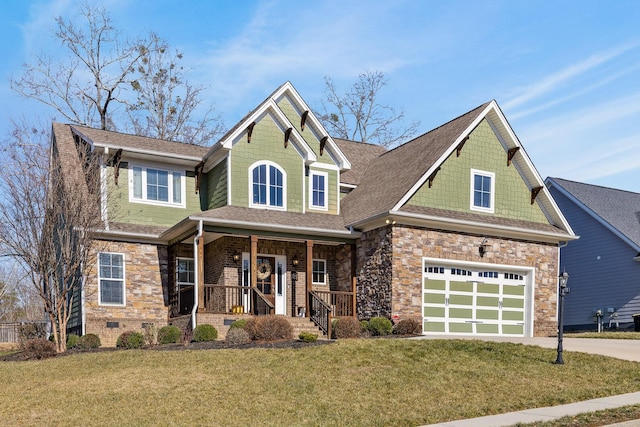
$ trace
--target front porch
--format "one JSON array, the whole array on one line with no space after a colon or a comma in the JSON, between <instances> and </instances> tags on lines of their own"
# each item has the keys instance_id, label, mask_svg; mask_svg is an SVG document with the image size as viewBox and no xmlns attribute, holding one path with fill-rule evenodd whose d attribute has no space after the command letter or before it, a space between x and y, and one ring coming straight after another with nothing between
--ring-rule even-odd
<instances>
[{"instance_id":1,"label":"front porch","mask_svg":"<svg viewBox=\"0 0 640 427\"><path fill-rule=\"evenodd\" d=\"M192 244L178 243L169 247L169 268L172 281L169 303L169 317L174 318L190 314L203 318L215 315L231 318L235 315L268 315L273 314L298 318L305 317L314 322L325 334L330 335L331 319L335 317L355 317L355 299L354 250L352 244L291 240L286 241L263 238L253 235L243 237L205 233Z\"/></svg>"}]
</instances>

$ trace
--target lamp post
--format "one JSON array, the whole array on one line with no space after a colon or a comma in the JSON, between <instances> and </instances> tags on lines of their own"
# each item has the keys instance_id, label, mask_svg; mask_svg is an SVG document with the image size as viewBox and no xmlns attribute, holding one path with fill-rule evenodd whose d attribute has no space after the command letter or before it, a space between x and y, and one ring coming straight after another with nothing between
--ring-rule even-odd
<instances>
[{"instance_id":1,"label":"lamp post","mask_svg":"<svg viewBox=\"0 0 640 427\"><path fill-rule=\"evenodd\" d=\"M558 294L560 299L559 303L558 324L558 335L557 358L554 364L565 364L562 357L563 349L563 315L564 299L565 295L571 291L567 286L569 275L564 271L558 277L559 281L559 285Z\"/></svg>"}]
</instances>

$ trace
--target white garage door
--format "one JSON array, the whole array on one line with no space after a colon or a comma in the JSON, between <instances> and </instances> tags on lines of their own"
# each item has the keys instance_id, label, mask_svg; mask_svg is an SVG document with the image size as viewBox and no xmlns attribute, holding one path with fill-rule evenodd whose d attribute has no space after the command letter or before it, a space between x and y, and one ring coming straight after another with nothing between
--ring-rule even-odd
<instances>
[{"instance_id":1,"label":"white garage door","mask_svg":"<svg viewBox=\"0 0 640 427\"><path fill-rule=\"evenodd\" d=\"M529 321L528 308L530 301L528 289L532 272L508 270L504 266L480 265L445 265L433 260L424 260L423 265L423 332L429 334L436 333L459 334L524 336L529 334L527 325Z\"/></svg>"}]
</instances>

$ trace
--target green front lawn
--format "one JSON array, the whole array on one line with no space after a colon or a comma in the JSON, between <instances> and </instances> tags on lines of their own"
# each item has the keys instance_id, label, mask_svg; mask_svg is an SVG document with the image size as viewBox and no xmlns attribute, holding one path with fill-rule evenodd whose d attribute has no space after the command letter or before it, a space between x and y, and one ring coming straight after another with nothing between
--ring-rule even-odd
<instances>
[{"instance_id":1,"label":"green front lawn","mask_svg":"<svg viewBox=\"0 0 640 427\"><path fill-rule=\"evenodd\" d=\"M0 362L2 389L0 393L0 418L5 426L57 425L61 426L122 425L150 426L163 425L223 425L227 426L268 425L412 426L560 404L640 390L640 364L581 353L565 352L565 366L554 365L556 351L518 344L455 340L368 339L339 341L335 344L297 349L202 350L168 351L130 350L66 356L42 361L18 362Z\"/></svg>"}]
</instances>

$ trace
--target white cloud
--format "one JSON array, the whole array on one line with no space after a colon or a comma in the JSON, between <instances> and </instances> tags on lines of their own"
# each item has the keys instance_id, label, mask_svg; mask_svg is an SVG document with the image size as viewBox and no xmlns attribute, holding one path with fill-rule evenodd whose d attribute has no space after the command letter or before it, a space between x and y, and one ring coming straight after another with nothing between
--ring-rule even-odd
<instances>
[{"instance_id":1,"label":"white cloud","mask_svg":"<svg viewBox=\"0 0 640 427\"><path fill-rule=\"evenodd\" d=\"M521 94L503 104L504 109L512 109L524 105L553 91L557 91L559 87L569 84L571 80L590 71L595 68L616 58L623 54L640 46L638 42L632 43L617 47L605 52L598 53L581 62L569 66L544 78L539 82L523 89Z\"/></svg>"}]
</instances>

